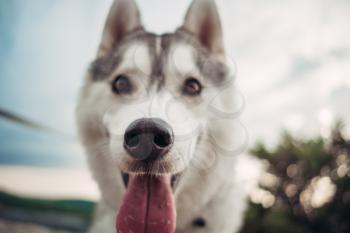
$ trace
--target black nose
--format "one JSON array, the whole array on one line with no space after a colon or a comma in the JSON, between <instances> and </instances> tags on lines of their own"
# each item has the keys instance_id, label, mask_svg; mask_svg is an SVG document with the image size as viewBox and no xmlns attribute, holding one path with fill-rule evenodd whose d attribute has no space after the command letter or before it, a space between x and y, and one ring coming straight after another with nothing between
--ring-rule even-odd
<instances>
[{"instance_id":1,"label":"black nose","mask_svg":"<svg viewBox=\"0 0 350 233\"><path fill-rule=\"evenodd\" d=\"M131 123L126 130L124 137L124 147L129 154L134 158L139 160L148 161L152 161L160 158L164 156L170 149L173 144L173 133L172 129L169 124L162 120L157 118L141 118Z\"/></svg>"}]
</instances>

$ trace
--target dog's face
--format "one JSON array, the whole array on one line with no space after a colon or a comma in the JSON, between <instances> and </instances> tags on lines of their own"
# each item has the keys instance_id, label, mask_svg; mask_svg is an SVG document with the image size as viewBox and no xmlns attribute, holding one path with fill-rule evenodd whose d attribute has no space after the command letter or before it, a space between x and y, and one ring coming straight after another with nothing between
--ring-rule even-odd
<instances>
[{"instance_id":1,"label":"dog's face","mask_svg":"<svg viewBox=\"0 0 350 233\"><path fill-rule=\"evenodd\" d=\"M133 1L116 1L111 10L107 20L97 58L91 65L82 93L78 110L78 120L83 139L88 147L95 146L96 152L103 151L124 173L149 173L156 174L169 173L174 174L179 173L185 169L193 157L197 147L204 138L206 124L210 119L208 107L223 85L227 85L231 76L229 67L225 64L221 28L216 8L212 1L195 1L187 14L184 25L172 34L156 35L144 31L141 25L138 12ZM138 151L138 147L142 148L142 153Z\"/></svg>"}]
</instances>

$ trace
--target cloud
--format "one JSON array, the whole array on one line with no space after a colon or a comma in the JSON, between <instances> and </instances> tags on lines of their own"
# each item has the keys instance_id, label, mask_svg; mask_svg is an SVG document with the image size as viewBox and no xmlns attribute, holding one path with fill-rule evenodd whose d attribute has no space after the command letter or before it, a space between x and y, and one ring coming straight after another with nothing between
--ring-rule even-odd
<instances>
[{"instance_id":1,"label":"cloud","mask_svg":"<svg viewBox=\"0 0 350 233\"><path fill-rule=\"evenodd\" d=\"M320 132L319 113L326 108L335 116L350 119L346 100L350 94L350 55L350 30L348 26L350 6L349 1L315 0L287 0L283 1L267 0L217 0L223 22L228 55L238 63L238 85L245 97L247 103L243 119L249 131L251 143L259 138L271 144L277 140L280 131L286 127L297 129L298 135L312 135ZM103 25L111 0L90 1L80 0L35 0L28 2L15 0L10 3L0 2L0 8L5 10L0 19L0 32L6 36L0 38L1 64L0 106L1 106L54 128L62 129L69 134L75 135L74 110L78 94L87 65L93 59L100 37ZM157 33L172 31L181 24L190 0L173 1L169 0L138 0L146 28ZM73 153L71 149L66 153Z\"/></svg>"},{"instance_id":2,"label":"cloud","mask_svg":"<svg viewBox=\"0 0 350 233\"><path fill-rule=\"evenodd\" d=\"M230 1L229 6L226 0L219 1L224 15L224 20L232 24L230 28L226 25L226 31L231 40L227 39L231 48L230 53L238 63L238 82L247 100L247 107L243 118L249 130L252 141L258 138L269 143L275 142L282 128L299 126L298 136L309 136L320 133L321 123L317 116L320 111L328 106L333 115L348 119L349 115L342 110L338 105L347 94L334 100L331 94L341 86L349 87L350 66L345 65L350 63L349 51L350 29L348 25L350 5L345 1L334 2L329 0L313 1L290 0L279 2L271 0L262 2L254 0L242 1ZM348 93L348 89L343 92Z\"/></svg>"}]
</instances>

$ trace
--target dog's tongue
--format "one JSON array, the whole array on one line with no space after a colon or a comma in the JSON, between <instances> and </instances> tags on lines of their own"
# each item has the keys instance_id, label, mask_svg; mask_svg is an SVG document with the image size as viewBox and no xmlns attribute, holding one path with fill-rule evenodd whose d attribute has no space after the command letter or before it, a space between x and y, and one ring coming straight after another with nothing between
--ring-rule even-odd
<instances>
[{"instance_id":1,"label":"dog's tongue","mask_svg":"<svg viewBox=\"0 0 350 233\"><path fill-rule=\"evenodd\" d=\"M122 203L118 213L116 227L118 233L175 233L175 225L176 217L172 192L171 187L171 180L169 175L157 176L158 177L145 175L141 176L136 176L130 175L128 187Z\"/></svg>"}]
</instances>

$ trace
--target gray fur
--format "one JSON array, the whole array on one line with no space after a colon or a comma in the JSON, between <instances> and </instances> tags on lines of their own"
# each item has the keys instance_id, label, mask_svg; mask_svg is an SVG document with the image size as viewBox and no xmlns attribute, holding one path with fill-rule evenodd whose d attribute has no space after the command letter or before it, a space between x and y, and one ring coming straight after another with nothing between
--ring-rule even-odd
<instances>
[{"instance_id":1,"label":"gray fur","mask_svg":"<svg viewBox=\"0 0 350 233\"><path fill-rule=\"evenodd\" d=\"M90 77L95 81L100 81L106 79L116 69L117 69L120 62L123 58L123 53L127 47L136 42L143 41L149 45L150 53L150 58L152 61L152 70L149 83L152 84L156 81L158 81L159 88L165 81L166 77L163 69L169 54L170 47L182 42L191 45L196 51L197 62L196 63L198 68L206 79L215 85L218 86L222 85L228 78L228 69L224 63L214 57L210 56L210 52L206 49L190 34L183 30L179 30L173 34L164 34L160 36L140 30L129 35L121 42L120 46L111 51L104 56L96 59L90 66L90 71L89 69ZM161 52L157 57L155 50L155 41L158 36L161 40Z\"/></svg>"}]
</instances>

